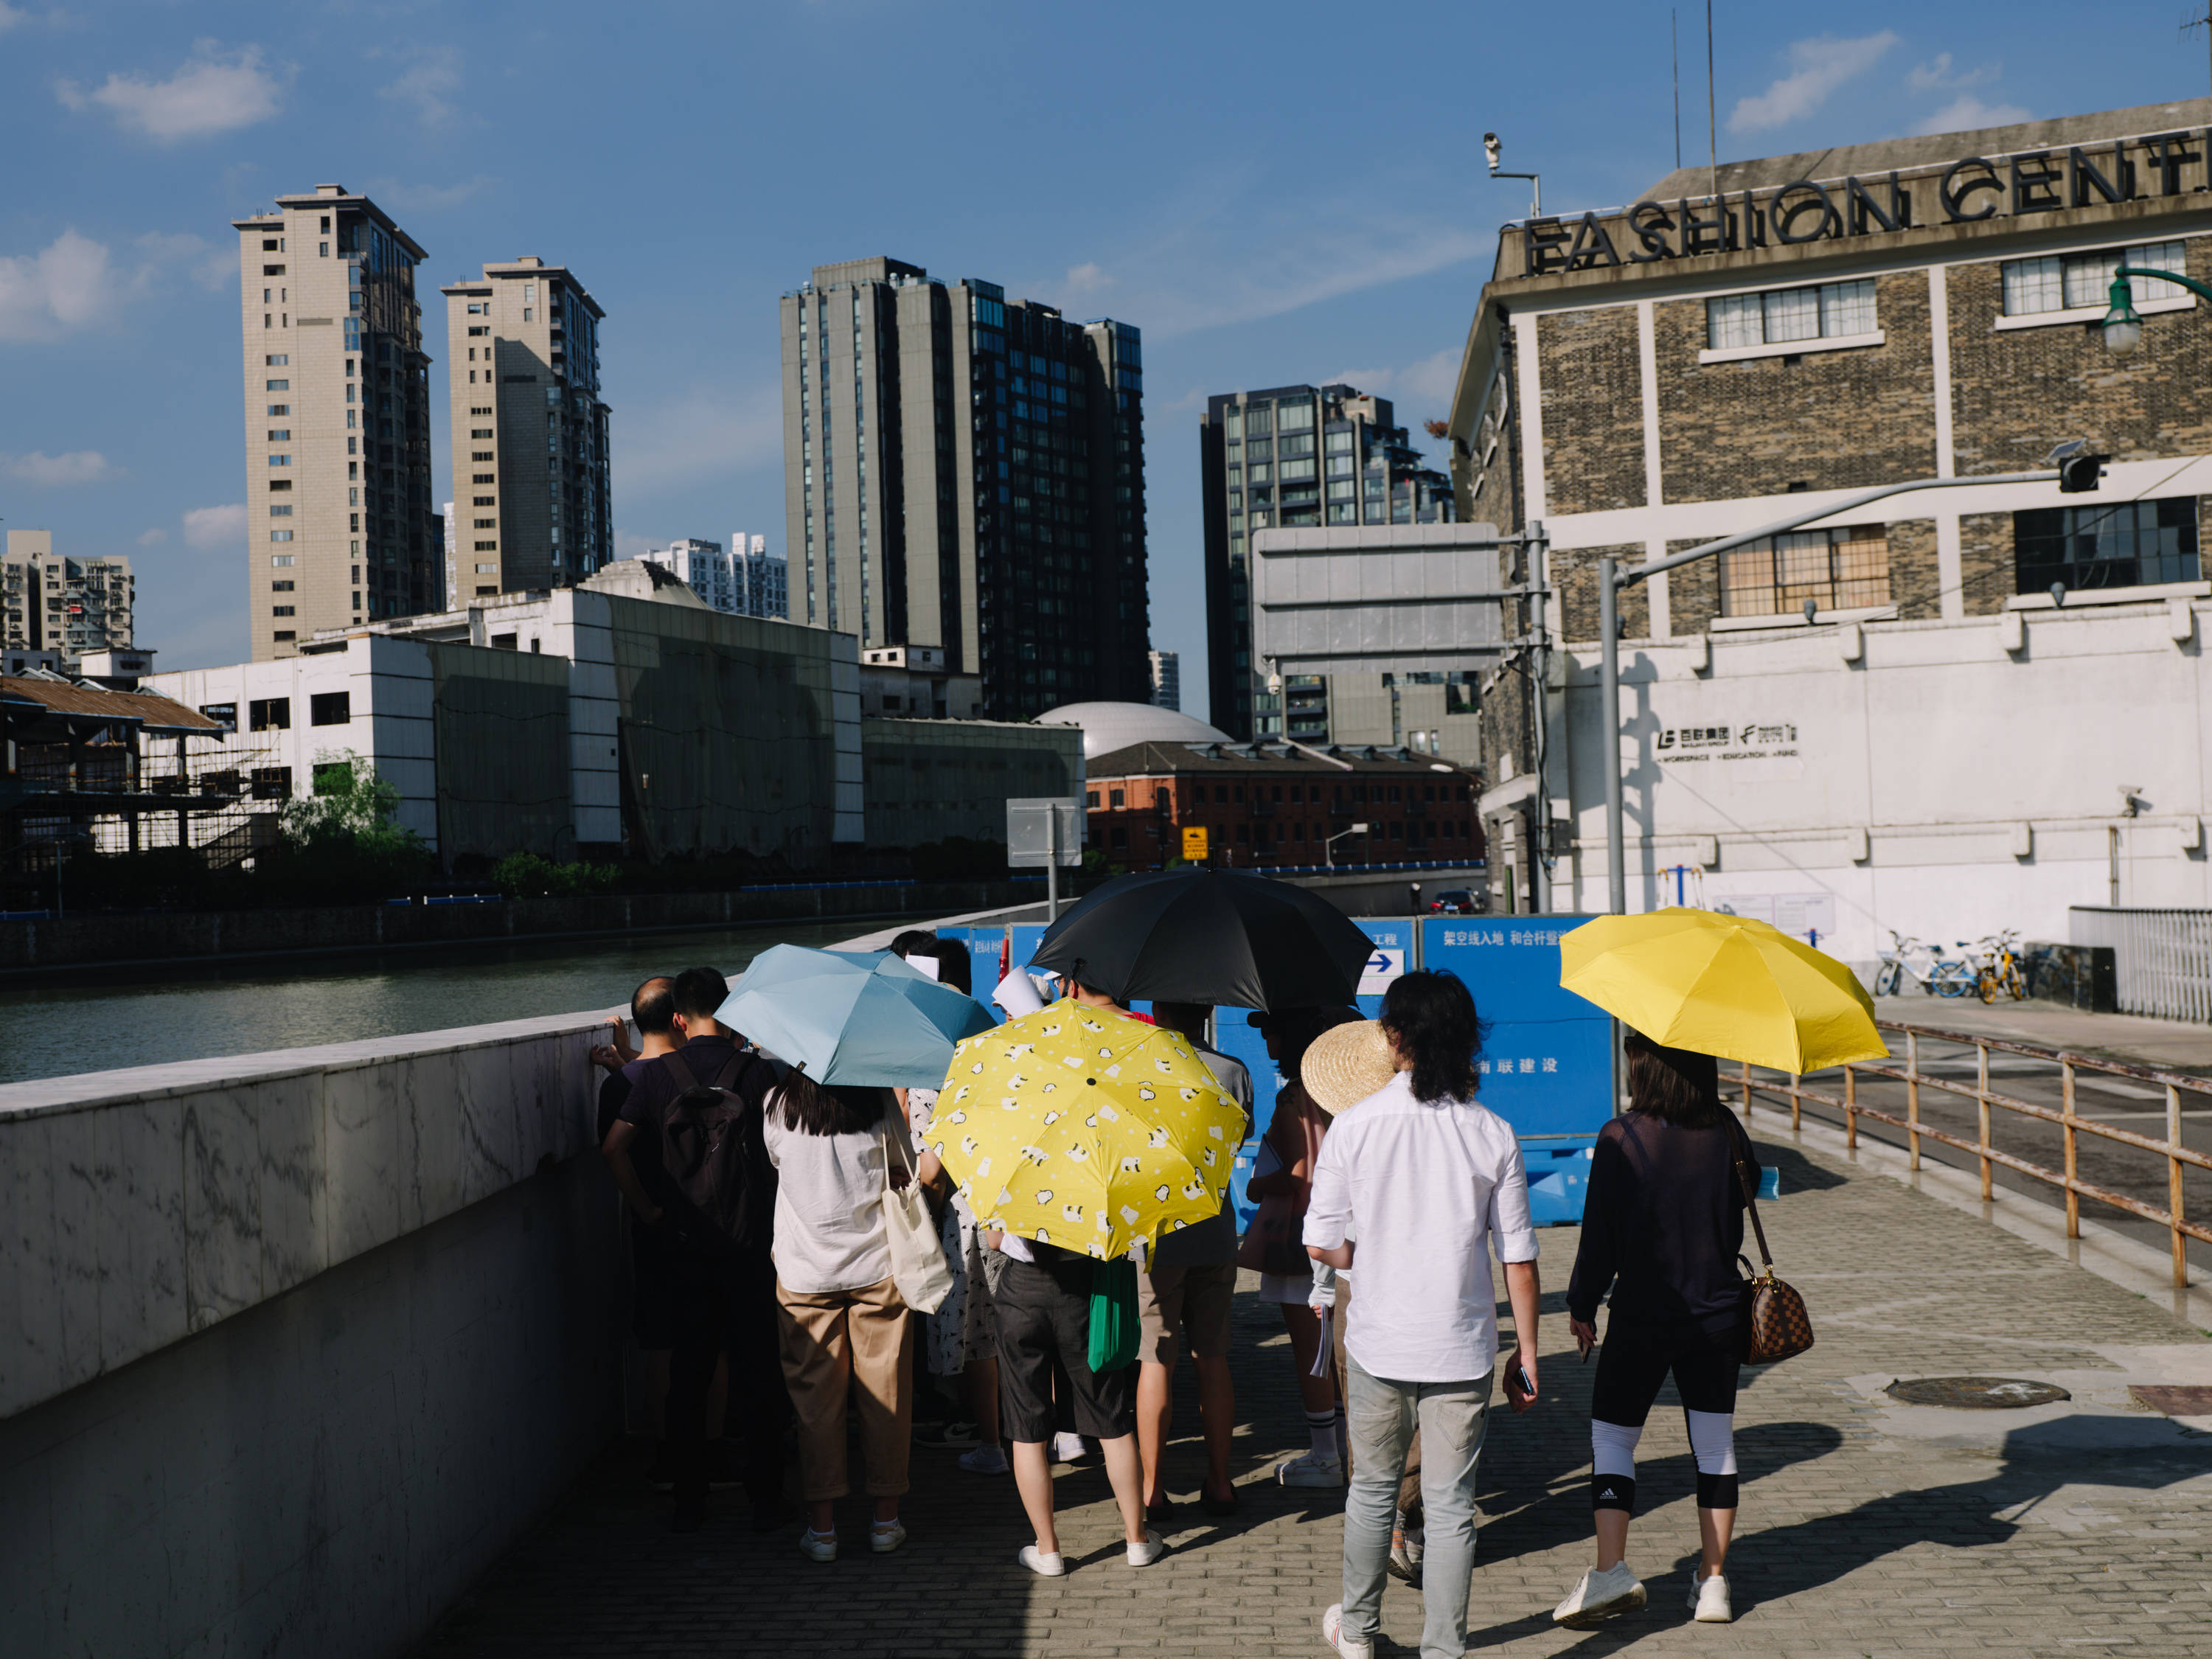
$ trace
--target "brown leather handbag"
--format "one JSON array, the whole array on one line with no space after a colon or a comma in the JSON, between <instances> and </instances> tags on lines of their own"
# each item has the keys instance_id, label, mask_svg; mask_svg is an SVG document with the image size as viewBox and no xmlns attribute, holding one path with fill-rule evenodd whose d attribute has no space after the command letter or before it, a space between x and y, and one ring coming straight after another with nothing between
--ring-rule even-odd
<instances>
[{"instance_id":1,"label":"brown leather handbag","mask_svg":"<svg viewBox=\"0 0 2212 1659\"><path fill-rule=\"evenodd\" d=\"M1770 1364L1801 1354L1814 1346L1814 1336L1804 1299L1794 1288L1777 1278L1757 1206L1755 1188L1740 1152L1734 1160L1761 1256L1762 1268L1744 1286L1743 1364ZM1749 1261L1739 1255L1748 1272Z\"/></svg>"}]
</instances>

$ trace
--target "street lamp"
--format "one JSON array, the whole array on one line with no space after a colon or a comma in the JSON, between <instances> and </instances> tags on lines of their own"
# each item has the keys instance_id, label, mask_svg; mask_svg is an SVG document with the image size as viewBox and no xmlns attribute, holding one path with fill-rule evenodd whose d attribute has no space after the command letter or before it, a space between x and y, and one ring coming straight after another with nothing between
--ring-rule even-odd
<instances>
[{"instance_id":1,"label":"street lamp","mask_svg":"<svg viewBox=\"0 0 2212 1659\"><path fill-rule=\"evenodd\" d=\"M2212 288L2186 276L2171 271L2118 266L2108 291L2109 310L2099 325L2106 348L2114 356L2125 357L2140 345L2143 320L2133 307L2129 278L2136 276L2168 283L2185 289L2207 301L2212 301Z\"/></svg>"},{"instance_id":2,"label":"street lamp","mask_svg":"<svg viewBox=\"0 0 2212 1659\"><path fill-rule=\"evenodd\" d=\"M1325 839L1324 846L1325 867L1333 868L1333 848L1335 841L1355 836L1364 836L1370 827L1365 822L1352 824L1346 830Z\"/></svg>"}]
</instances>

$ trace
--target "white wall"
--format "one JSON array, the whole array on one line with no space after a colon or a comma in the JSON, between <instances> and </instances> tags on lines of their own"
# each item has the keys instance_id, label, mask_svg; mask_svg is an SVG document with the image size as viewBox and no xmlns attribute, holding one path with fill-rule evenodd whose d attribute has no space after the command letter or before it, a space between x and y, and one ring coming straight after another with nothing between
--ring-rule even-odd
<instances>
[{"instance_id":1,"label":"white wall","mask_svg":"<svg viewBox=\"0 0 2212 1659\"><path fill-rule=\"evenodd\" d=\"M1834 912L1822 945L1849 962L1872 963L1891 930L1948 944L2010 927L2029 938L2066 939L2068 906L2108 902L2111 832L2118 830L2122 903L2204 905L2212 896L2203 849L2209 683L2201 647L2212 605L2199 596L2099 605L2075 595L2061 611L2039 595L2000 618L1795 626L1622 645L1620 721L1631 909L1674 902L1670 866L1691 864L1689 902L1742 908L1811 896ZM1554 690L1553 801L1574 825L1575 853L1555 870L1555 908L1602 909L1607 886L1596 651L1581 646L1565 657L1565 692ZM2122 811L2121 785L2132 786L2142 803L2133 818Z\"/></svg>"},{"instance_id":2,"label":"white wall","mask_svg":"<svg viewBox=\"0 0 2212 1659\"><path fill-rule=\"evenodd\" d=\"M158 674L142 684L194 709L223 702L237 704L238 729L224 746L227 758L247 771L257 766L289 766L295 796L311 795L314 762L322 756L349 751L374 762L379 776L399 790L398 824L417 832L434 851L437 844L434 692L428 647L419 641L375 635L349 636L339 650L212 668ZM284 731L250 731L250 702L275 696L290 699L291 726ZM325 727L311 725L313 695L348 691L349 721ZM196 739L191 746L198 765L206 766L210 746Z\"/></svg>"}]
</instances>

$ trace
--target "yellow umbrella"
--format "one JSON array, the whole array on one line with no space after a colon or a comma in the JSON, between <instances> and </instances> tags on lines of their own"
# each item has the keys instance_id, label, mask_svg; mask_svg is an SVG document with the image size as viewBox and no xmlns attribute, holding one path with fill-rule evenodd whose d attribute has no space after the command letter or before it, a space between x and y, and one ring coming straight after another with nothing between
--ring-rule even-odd
<instances>
[{"instance_id":1,"label":"yellow umbrella","mask_svg":"<svg viewBox=\"0 0 2212 1659\"><path fill-rule=\"evenodd\" d=\"M957 1044L931 1121L931 1146L963 1191L981 1225L1105 1260L1124 1254L1133 1243L1212 1217L1221 1209L1244 1117L1184 1037L1171 1030L1064 1000Z\"/></svg>"},{"instance_id":2,"label":"yellow umbrella","mask_svg":"<svg viewBox=\"0 0 2212 1659\"><path fill-rule=\"evenodd\" d=\"M1643 915L1598 917L1561 937L1561 985L1616 1016L1657 1043L1801 1074L1850 1061L1881 1057L1888 1052L1875 1028L1871 1000L1846 965L1761 921L1686 908L1670 908Z\"/></svg>"}]
</instances>

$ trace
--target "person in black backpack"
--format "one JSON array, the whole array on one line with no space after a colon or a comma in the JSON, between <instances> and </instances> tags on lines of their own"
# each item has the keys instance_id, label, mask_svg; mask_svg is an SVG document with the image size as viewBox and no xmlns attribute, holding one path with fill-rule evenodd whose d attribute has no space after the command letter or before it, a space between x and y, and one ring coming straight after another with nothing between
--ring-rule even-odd
<instances>
[{"instance_id":1,"label":"person in black backpack","mask_svg":"<svg viewBox=\"0 0 2212 1659\"><path fill-rule=\"evenodd\" d=\"M676 977L672 995L684 1046L643 1069L603 1148L616 1182L641 1219L659 1236L671 1279L673 1334L667 1413L670 1457L675 1469L676 1528L692 1531L703 1521L708 1479L705 1439L707 1393L719 1357L727 1349L731 1419L743 1427L745 1484L758 1528L770 1529L783 1519L784 1437L791 1410L779 1358L775 1270L770 1258L776 1179L763 1137L763 1103L781 1077L781 1069L725 1032L714 1018L728 994L725 976L712 968L695 968Z\"/></svg>"}]
</instances>

